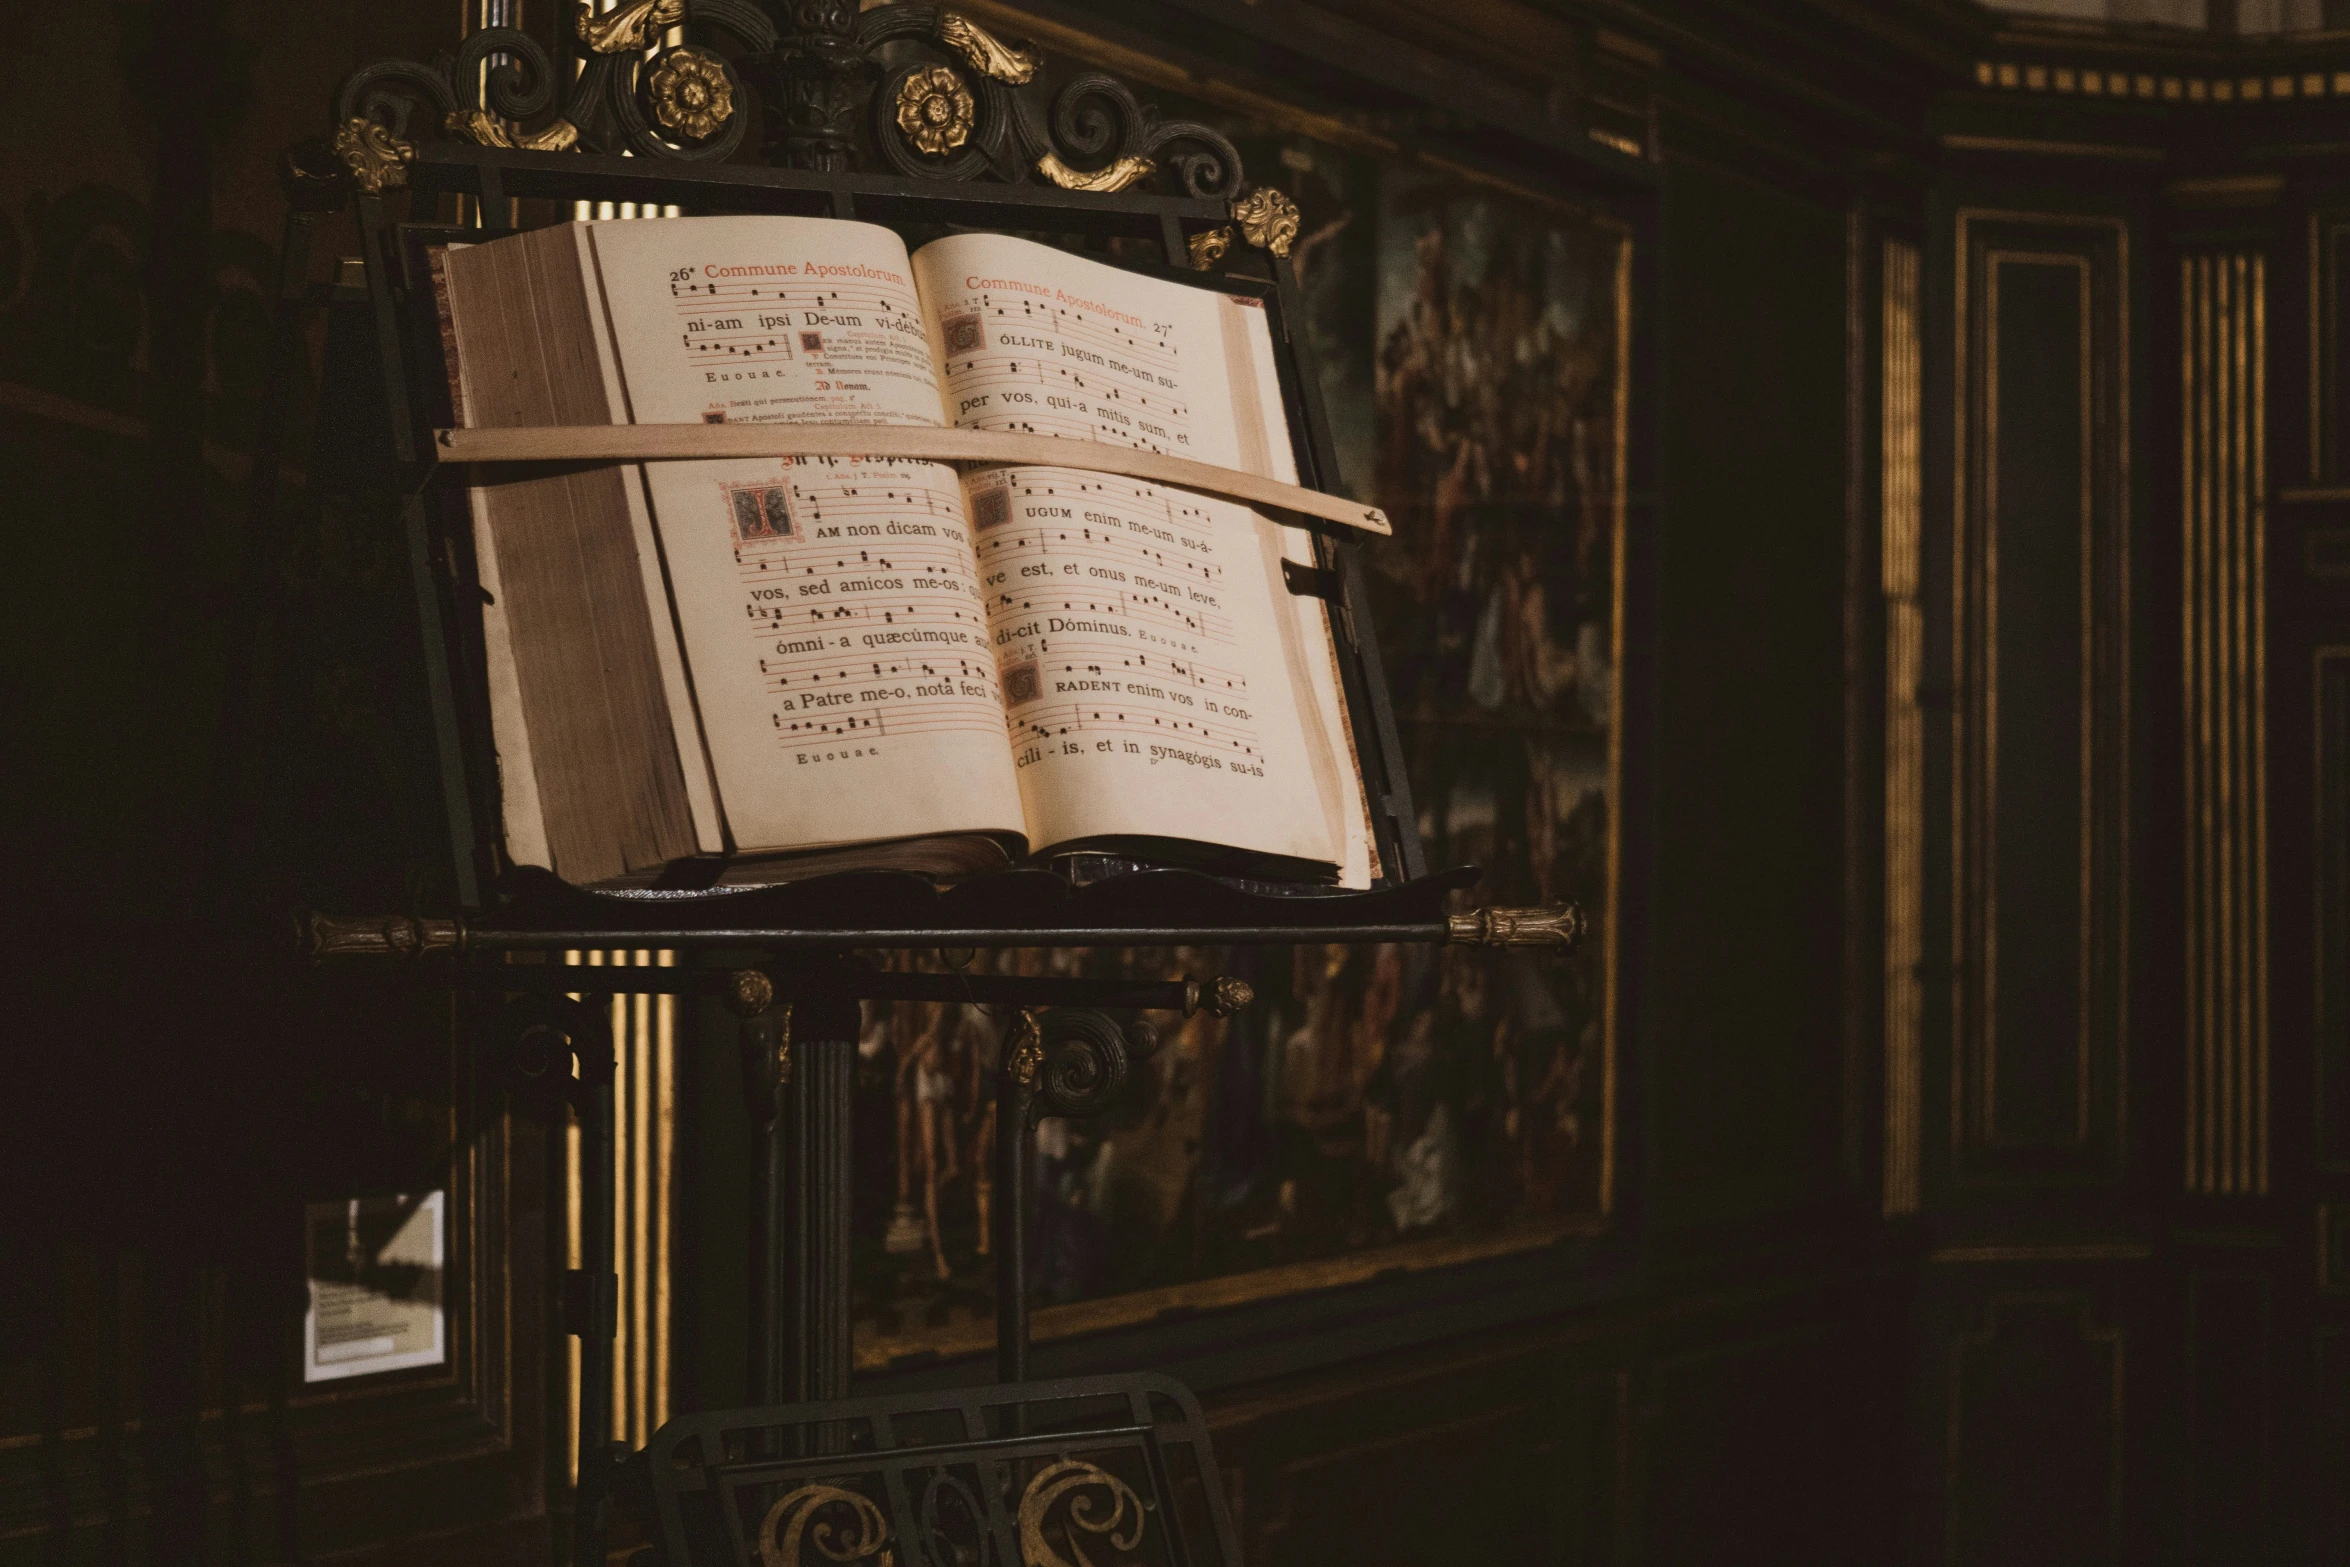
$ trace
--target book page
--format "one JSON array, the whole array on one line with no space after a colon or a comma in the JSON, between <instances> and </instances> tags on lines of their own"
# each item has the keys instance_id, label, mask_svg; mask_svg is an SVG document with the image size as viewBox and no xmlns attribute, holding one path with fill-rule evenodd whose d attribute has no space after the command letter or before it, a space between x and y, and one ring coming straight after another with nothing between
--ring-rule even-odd
<instances>
[{"instance_id":1,"label":"book page","mask_svg":"<svg viewBox=\"0 0 2350 1567\"><path fill-rule=\"evenodd\" d=\"M644 479L725 819L738 850L773 850L952 832L1025 833L957 476L949 466L913 461L761 459L643 464ZM878 226L815 219L747 217L583 225L631 422L824 422L937 425L944 422L935 367L902 242Z\"/></svg>"},{"instance_id":2,"label":"book page","mask_svg":"<svg viewBox=\"0 0 2350 1567\"><path fill-rule=\"evenodd\" d=\"M1019 782L1036 835L1052 845L1134 834L1181 838L1337 866L1352 885L1367 879L1349 806L1352 763L1334 751L1313 673L1314 659L1328 660L1326 629L1316 649L1279 573L1289 531L1237 504L1159 486L1056 468L1008 468L966 479L989 629L1012 723ZM1268 414L1249 331L1264 334L1263 312L1246 300L1134 274L1003 235L963 235L929 244L914 262L943 353L948 410L957 425L1055 434L1171 452L1287 480L1296 476L1277 400Z\"/></svg>"}]
</instances>

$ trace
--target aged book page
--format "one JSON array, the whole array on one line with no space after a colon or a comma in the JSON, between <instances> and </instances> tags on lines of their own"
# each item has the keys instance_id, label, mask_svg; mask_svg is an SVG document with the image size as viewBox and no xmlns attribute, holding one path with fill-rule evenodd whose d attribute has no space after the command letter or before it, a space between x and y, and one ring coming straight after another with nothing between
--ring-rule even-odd
<instances>
[{"instance_id":1,"label":"aged book page","mask_svg":"<svg viewBox=\"0 0 2350 1567\"><path fill-rule=\"evenodd\" d=\"M615 467L483 471L471 491L478 566L492 601L485 616L493 731L498 753L509 854L584 883L649 871L716 842L698 833L693 800L699 746L690 724L680 726L662 678L668 624L646 592L644 548L630 537L629 476ZM613 417L590 329L591 314L571 235L544 229L495 244L450 248L441 257L442 295L458 381L455 399L467 423L486 427L607 423Z\"/></svg>"},{"instance_id":2,"label":"aged book page","mask_svg":"<svg viewBox=\"0 0 2350 1567\"><path fill-rule=\"evenodd\" d=\"M908 461L749 459L648 464L641 470L729 839L746 853L969 831L1026 837L958 476L944 465ZM707 421L944 424L935 363L902 241L882 227L829 220L747 217L580 225L625 420L644 424Z\"/></svg>"},{"instance_id":3,"label":"aged book page","mask_svg":"<svg viewBox=\"0 0 2350 1567\"><path fill-rule=\"evenodd\" d=\"M1305 537L1229 502L1069 469L1012 467L966 479L988 625L1012 722L1020 788L1039 847L1134 835L1186 839L1338 867L1346 885L1367 885L1369 871L1357 774L1344 750L1329 636L1318 601L1296 599L1281 587L1281 556L1310 557ZM1248 300L1144 277L1003 235L965 235L931 243L914 259L923 299L943 352L947 407L956 424L1056 434L1163 450L1295 481L1263 312Z\"/></svg>"}]
</instances>

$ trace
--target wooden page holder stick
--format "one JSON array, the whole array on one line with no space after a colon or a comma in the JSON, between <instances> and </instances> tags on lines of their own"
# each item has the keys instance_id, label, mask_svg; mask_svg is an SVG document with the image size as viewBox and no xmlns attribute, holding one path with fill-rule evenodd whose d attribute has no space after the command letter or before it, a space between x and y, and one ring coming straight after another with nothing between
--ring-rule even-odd
<instances>
[{"instance_id":1,"label":"wooden page holder stick","mask_svg":"<svg viewBox=\"0 0 2350 1567\"><path fill-rule=\"evenodd\" d=\"M1311 525L1333 524L1384 537L1393 532L1383 511L1358 502L1190 458L1088 440L1014 432L913 426L727 422L723 423L451 428L436 430L434 453L441 463L659 461L770 457L863 457L1072 468L1164 484L1303 518Z\"/></svg>"}]
</instances>

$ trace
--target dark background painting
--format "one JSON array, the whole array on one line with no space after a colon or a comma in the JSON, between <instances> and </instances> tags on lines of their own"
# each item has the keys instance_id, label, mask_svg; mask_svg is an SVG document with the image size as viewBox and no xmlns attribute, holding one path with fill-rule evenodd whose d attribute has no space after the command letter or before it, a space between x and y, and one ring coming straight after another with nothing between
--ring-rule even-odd
<instances>
[{"instance_id":1,"label":"dark background painting","mask_svg":"<svg viewBox=\"0 0 2350 1567\"><path fill-rule=\"evenodd\" d=\"M1060 955L1089 974L1234 973L1254 985L1259 1001L1230 1022L1199 1016L1174 1026L1113 1111L1089 1123L1046 1122L1038 1136L1031 1289L1046 1333L1349 1281L1385 1268L1434 1266L1598 1229L1607 1209L1613 768L1623 235L1583 213L1227 118L1247 165L1299 201L1303 312L1348 490L1388 509L1398 528L1367 559L1373 604L1430 863L1483 865L1482 900L1506 904L1577 900L1597 933L1570 961L1399 946ZM1006 1023L979 1008L904 1004L870 1009L863 1071L860 1351L864 1365L984 1343L994 1305L986 1236L994 1108L987 1087Z\"/></svg>"}]
</instances>

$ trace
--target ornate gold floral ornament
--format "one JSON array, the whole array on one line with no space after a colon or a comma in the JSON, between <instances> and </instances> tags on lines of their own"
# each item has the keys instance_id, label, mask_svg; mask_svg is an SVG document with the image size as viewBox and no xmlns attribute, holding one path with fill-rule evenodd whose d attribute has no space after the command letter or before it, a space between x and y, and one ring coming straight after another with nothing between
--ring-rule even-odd
<instances>
[{"instance_id":1,"label":"ornate gold floral ornament","mask_svg":"<svg viewBox=\"0 0 2350 1567\"><path fill-rule=\"evenodd\" d=\"M1287 257L1299 230L1300 220L1299 210L1293 201L1277 189L1263 187L1231 202L1231 213L1248 243L1277 257Z\"/></svg>"},{"instance_id":2,"label":"ornate gold floral ornament","mask_svg":"<svg viewBox=\"0 0 2350 1567\"><path fill-rule=\"evenodd\" d=\"M578 36L591 52L599 54L640 53L654 46L659 34L683 23L685 0L634 0L629 4L611 12L597 13L591 5L583 5L576 22Z\"/></svg>"},{"instance_id":3,"label":"ornate gold floral ornament","mask_svg":"<svg viewBox=\"0 0 2350 1567\"><path fill-rule=\"evenodd\" d=\"M715 55L697 48L680 47L661 54L646 84L656 120L665 130L695 141L712 135L733 116L732 88L723 62Z\"/></svg>"},{"instance_id":4,"label":"ornate gold floral ornament","mask_svg":"<svg viewBox=\"0 0 2350 1567\"><path fill-rule=\"evenodd\" d=\"M1061 189L1111 194L1125 189L1154 174L1156 165L1152 159L1134 155L1124 156L1099 171L1084 172L1071 168L1054 153L1048 151L1036 164L1037 172Z\"/></svg>"},{"instance_id":5,"label":"ornate gold floral ornament","mask_svg":"<svg viewBox=\"0 0 2350 1567\"><path fill-rule=\"evenodd\" d=\"M336 153L348 169L359 190L371 194L406 186L408 165L414 160L415 147L375 120L356 116L337 129L332 142Z\"/></svg>"},{"instance_id":6,"label":"ornate gold floral ornament","mask_svg":"<svg viewBox=\"0 0 2350 1567\"><path fill-rule=\"evenodd\" d=\"M1234 237L1232 228L1228 225L1190 235L1188 242L1190 264L1196 270L1211 270L1228 251Z\"/></svg>"},{"instance_id":7,"label":"ornate gold floral ornament","mask_svg":"<svg viewBox=\"0 0 2350 1567\"><path fill-rule=\"evenodd\" d=\"M1064 1459L1040 1470L1025 1488L1017 1511L1023 1567L1084 1567L1090 1560L1075 1538L1076 1530L1109 1537L1110 1546L1122 1553L1132 1553L1141 1540L1146 1517L1141 1499L1126 1482L1093 1464L1078 1459ZM1061 1533L1072 1555L1065 1557L1046 1541L1047 1518L1056 1500L1069 1491L1081 1491L1068 1508Z\"/></svg>"},{"instance_id":8,"label":"ornate gold floral ornament","mask_svg":"<svg viewBox=\"0 0 2350 1567\"><path fill-rule=\"evenodd\" d=\"M933 64L911 72L900 85L896 107L896 123L918 150L928 156L941 156L968 142L975 119L975 102L969 90L951 67Z\"/></svg>"},{"instance_id":9,"label":"ornate gold floral ornament","mask_svg":"<svg viewBox=\"0 0 2350 1567\"><path fill-rule=\"evenodd\" d=\"M556 152L572 149L577 140L578 128L567 120L559 118L537 133L518 133L510 122L480 109L456 111L445 118L444 129L449 133L489 147Z\"/></svg>"},{"instance_id":10,"label":"ornate gold floral ornament","mask_svg":"<svg viewBox=\"0 0 2350 1567\"><path fill-rule=\"evenodd\" d=\"M958 54L980 75L1012 85L1025 84L1033 78L1042 64L1035 51L1008 47L970 20L954 12L943 12L938 22L937 37L942 45Z\"/></svg>"}]
</instances>

